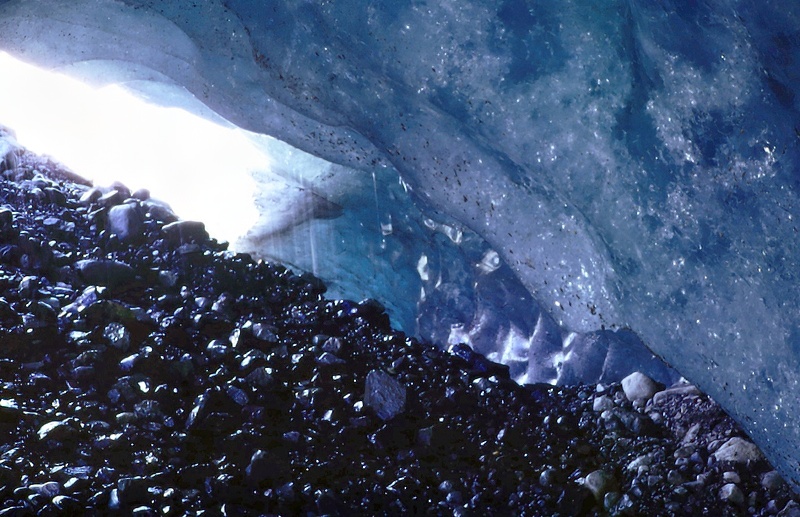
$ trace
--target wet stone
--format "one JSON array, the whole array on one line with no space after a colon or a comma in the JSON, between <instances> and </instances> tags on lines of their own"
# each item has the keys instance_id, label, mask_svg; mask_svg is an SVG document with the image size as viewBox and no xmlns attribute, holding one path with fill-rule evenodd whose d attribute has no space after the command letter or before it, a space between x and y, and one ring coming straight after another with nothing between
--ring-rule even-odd
<instances>
[{"instance_id":1,"label":"wet stone","mask_svg":"<svg viewBox=\"0 0 800 517\"><path fill-rule=\"evenodd\" d=\"M406 389L402 384L387 373L379 370L373 370L368 373L365 383L365 387L364 404L368 407L372 408L379 417L385 421L393 418L404 410L406 401Z\"/></svg>"},{"instance_id":2,"label":"wet stone","mask_svg":"<svg viewBox=\"0 0 800 517\"><path fill-rule=\"evenodd\" d=\"M104 259L87 259L76 262L75 266L81 277L87 283L102 286L116 287L131 283L135 278L135 270L130 266L120 261Z\"/></svg>"},{"instance_id":3,"label":"wet stone","mask_svg":"<svg viewBox=\"0 0 800 517\"><path fill-rule=\"evenodd\" d=\"M54 481L50 481L45 483L37 484L31 484L28 488L33 492L48 498L52 498L62 493L63 488L58 482Z\"/></svg>"},{"instance_id":4,"label":"wet stone","mask_svg":"<svg viewBox=\"0 0 800 517\"><path fill-rule=\"evenodd\" d=\"M144 218L142 210L138 204L132 203L125 203L111 208L108 212L107 216L108 218L107 229L118 236L124 241L129 241L140 237L143 228Z\"/></svg>"},{"instance_id":5,"label":"wet stone","mask_svg":"<svg viewBox=\"0 0 800 517\"><path fill-rule=\"evenodd\" d=\"M165 234L165 239L174 244L182 244L194 242L202 242L208 239L208 234L205 229L205 225L201 222L195 221L176 221L163 226L161 231Z\"/></svg>"},{"instance_id":6,"label":"wet stone","mask_svg":"<svg viewBox=\"0 0 800 517\"><path fill-rule=\"evenodd\" d=\"M105 207L112 207L121 203L125 199L122 195L118 190L114 189L109 191L106 193L101 195L96 201L100 206Z\"/></svg>"},{"instance_id":7,"label":"wet stone","mask_svg":"<svg viewBox=\"0 0 800 517\"><path fill-rule=\"evenodd\" d=\"M146 478L138 477L125 477L118 480L117 487L117 497L121 505L134 505L149 501L150 497L148 490L150 483Z\"/></svg>"},{"instance_id":8,"label":"wet stone","mask_svg":"<svg viewBox=\"0 0 800 517\"><path fill-rule=\"evenodd\" d=\"M10 229L14 221L14 213L10 208L0 207L0 231L6 231Z\"/></svg>"},{"instance_id":9,"label":"wet stone","mask_svg":"<svg viewBox=\"0 0 800 517\"><path fill-rule=\"evenodd\" d=\"M757 461L763 458L762 454L756 445L740 437L733 437L720 446L713 454L717 461L728 461L736 463L744 463L750 461Z\"/></svg>"},{"instance_id":10,"label":"wet stone","mask_svg":"<svg viewBox=\"0 0 800 517\"><path fill-rule=\"evenodd\" d=\"M120 323L113 322L106 325L103 335L109 346L120 350L124 352L130 348L131 342L131 337L130 333L125 326Z\"/></svg>"},{"instance_id":11,"label":"wet stone","mask_svg":"<svg viewBox=\"0 0 800 517\"><path fill-rule=\"evenodd\" d=\"M744 495L741 490L736 484L732 483L728 483L723 486L720 490L719 495L720 499L725 501L734 505L742 505L745 500Z\"/></svg>"},{"instance_id":12,"label":"wet stone","mask_svg":"<svg viewBox=\"0 0 800 517\"><path fill-rule=\"evenodd\" d=\"M761 483L764 488L770 492L774 493L779 490L785 486L785 482L777 471L772 470L764 474L761 479Z\"/></svg>"},{"instance_id":13,"label":"wet stone","mask_svg":"<svg viewBox=\"0 0 800 517\"><path fill-rule=\"evenodd\" d=\"M621 383L624 393L628 400L632 401L643 400L645 401L651 399L655 394L661 390L661 386L656 382L641 372L634 372L623 379Z\"/></svg>"}]
</instances>

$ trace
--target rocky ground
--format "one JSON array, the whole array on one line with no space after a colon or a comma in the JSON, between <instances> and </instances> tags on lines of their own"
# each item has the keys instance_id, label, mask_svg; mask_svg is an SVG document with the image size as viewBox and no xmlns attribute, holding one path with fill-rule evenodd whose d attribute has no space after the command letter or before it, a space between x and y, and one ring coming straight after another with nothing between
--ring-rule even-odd
<instances>
[{"instance_id":1,"label":"rocky ground","mask_svg":"<svg viewBox=\"0 0 800 517\"><path fill-rule=\"evenodd\" d=\"M393 331L380 303L327 300L320 280L226 251L224 245L209 239L200 223L178 221L168 208L120 185L107 189L90 188L51 163L26 153L0 166L0 495L0 515L270 515L800 515L797 498L736 425L713 402L689 384L664 388L635 373L621 384L557 388L547 385L517 385L508 378L508 370L460 346L448 352Z\"/></svg>"}]
</instances>

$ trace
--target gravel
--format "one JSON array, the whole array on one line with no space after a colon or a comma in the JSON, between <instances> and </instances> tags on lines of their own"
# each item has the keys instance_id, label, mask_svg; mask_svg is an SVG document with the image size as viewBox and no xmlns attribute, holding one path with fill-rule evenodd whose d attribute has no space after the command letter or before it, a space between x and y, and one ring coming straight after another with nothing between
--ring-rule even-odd
<instances>
[{"instance_id":1,"label":"gravel","mask_svg":"<svg viewBox=\"0 0 800 517\"><path fill-rule=\"evenodd\" d=\"M509 379L508 370L460 344L448 352L393 330L379 301L326 300L321 280L226 250L226 245L209 238L201 222L180 221L162 204L150 201L145 190L132 194L122 185L92 187L53 163L19 151L0 168L0 432L0 515L377 515L799 515L798 500L747 437L715 403L691 385L658 386L640 375L622 384L562 387L538 384L520 386Z\"/></svg>"}]
</instances>

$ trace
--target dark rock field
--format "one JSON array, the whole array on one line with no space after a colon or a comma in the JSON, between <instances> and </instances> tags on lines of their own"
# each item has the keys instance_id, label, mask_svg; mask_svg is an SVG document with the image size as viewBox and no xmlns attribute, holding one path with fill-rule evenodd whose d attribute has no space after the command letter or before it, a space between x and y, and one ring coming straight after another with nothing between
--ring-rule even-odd
<instances>
[{"instance_id":1,"label":"dark rock field","mask_svg":"<svg viewBox=\"0 0 800 517\"><path fill-rule=\"evenodd\" d=\"M393 330L380 302L324 299L325 285L314 277L227 251L225 244L209 239L201 223L178 220L168 207L121 185L95 189L51 162L20 151L0 165L0 516L13 515L500 515L710 515L800 515L799 501L738 427L714 402L687 383L665 388L636 373L620 384L558 388L548 385L516 385L506 369L460 345L447 352Z\"/></svg>"}]
</instances>

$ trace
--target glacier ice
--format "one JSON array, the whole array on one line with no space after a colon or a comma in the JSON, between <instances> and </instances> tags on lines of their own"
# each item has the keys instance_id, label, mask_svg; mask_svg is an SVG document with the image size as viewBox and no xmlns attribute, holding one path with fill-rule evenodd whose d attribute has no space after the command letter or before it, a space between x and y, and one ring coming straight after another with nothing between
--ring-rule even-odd
<instances>
[{"instance_id":1,"label":"glacier ice","mask_svg":"<svg viewBox=\"0 0 800 517\"><path fill-rule=\"evenodd\" d=\"M172 94L161 102L204 105L241 128L274 136L326 160L372 175L382 187L402 178L402 190L410 192L422 218L403 223L403 210L378 223L394 237L405 223L429 242L394 243L399 269L416 275L406 291L421 290L432 312L447 305L481 315L473 328L460 328L448 311L441 312L440 340L456 340L470 333L512 336L503 358L524 370L524 352L514 344L529 338L529 356L549 361L560 353L580 355L587 341L611 339L604 333L632 328L654 350L723 405L742 424L795 488L800 486L800 298L797 293L798 250L797 238L799 149L800 7L790 0L752 3L740 0L564 2L552 3L520 0L276 2L225 0L155 2L146 0L0 0L0 48L45 67L64 70L94 81L120 83L158 98L161 86ZM493 303L529 312L510 323L492 322ZM567 350L555 350L549 337L566 330L580 333ZM519 280L525 292L496 293L511 275ZM460 252L461 264L482 265L481 273L451 263Z\"/></svg>"}]
</instances>

